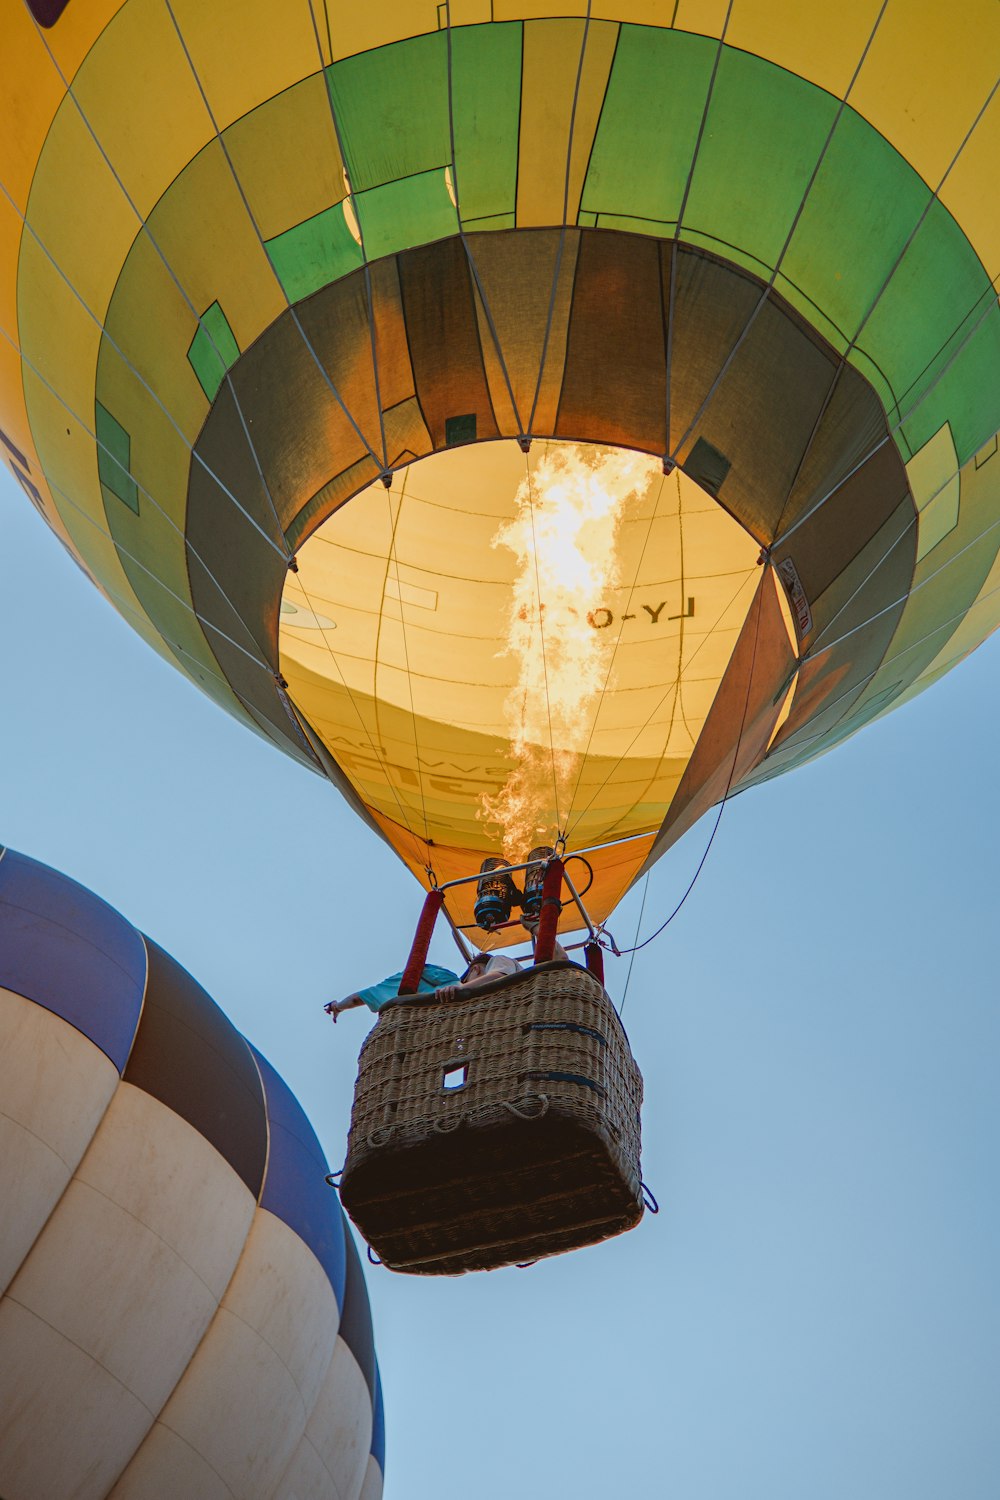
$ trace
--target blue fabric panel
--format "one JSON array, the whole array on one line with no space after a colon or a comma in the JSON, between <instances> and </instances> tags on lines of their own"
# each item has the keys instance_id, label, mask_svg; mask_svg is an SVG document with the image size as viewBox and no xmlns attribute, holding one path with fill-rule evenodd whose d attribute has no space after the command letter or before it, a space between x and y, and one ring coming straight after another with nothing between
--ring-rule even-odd
<instances>
[{"instance_id":1,"label":"blue fabric panel","mask_svg":"<svg viewBox=\"0 0 1000 1500\"><path fill-rule=\"evenodd\" d=\"M82 886L46 866L8 849L0 859L0 984L62 1017L97 1045L122 1073L139 1020L146 977L146 952L140 935L120 914Z\"/></svg>"},{"instance_id":2,"label":"blue fabric panel","mask_svg":"<svg viewBox=\"0 0 1000 1500\"><path fill-rule=\"evenodd\" d=\"M256 1201L259 1197L266 1165L268 1132L264 1096L259 1073L244 1038L205 991L183 967L147 937L148 974L142 1015L123 1078L159 1099L206 1137L241 1177Z\"/></svg>"},{"instance_id":3,"label":"blue fabric panel","mask_svg":"<svg viewBox=\"0 0 1000 1500\"><path fill-rule=\"evenodd\" d=\"M375 984L357 992L367 1007L377 1012L388 1002L397 999L403 972L401 971ZM423 969L418 986L418 993L431 991L445 985L459 982L459 976L452 970L439 966L428 964Z\"/></svg>"},{"instance_id":4,"label":"blue fabric panel","mask_svg":"<svg viewBox=\"0 0 1000 1500\"><path fill-rule=\"evenodd\" d=\"M324 1180L329 1168L313 1128L290 1089L261 1054L251 1047L263 1080L269 1129L269 1148L267 1168L259 1204L285 1222L308 1245L326 1271L340 1309L344 1307L345 1279L345 1225L338 1195Z\"/></svg>"},{"instance_id":5,"label":"blue fabric panel","mask_svg":"<svg viewBox=\"0 0 1000 1500\"><path fill-rule=\"evenodd\" d=\"M379 1466L384 1478L385 1470L385 1426L383 1396L380 1376L376 1365L376 1379L375 1402L373 1410L373 1428L371 1448L371 1454Z\"/></svg>"}]
</instances>

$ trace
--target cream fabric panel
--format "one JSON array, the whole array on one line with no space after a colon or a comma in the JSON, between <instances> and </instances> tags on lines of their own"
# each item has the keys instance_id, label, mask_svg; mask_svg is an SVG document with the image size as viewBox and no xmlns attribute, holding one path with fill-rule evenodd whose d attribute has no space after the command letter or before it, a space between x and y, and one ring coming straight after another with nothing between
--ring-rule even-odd
<instances>
[{"instance_id":1,"label":"cream fabric panel","mask_svg":"<svg viewBox=\"0 0 1000 1500\"><path fill-rule=\"evenodd\" d=\"M0 1398L7 1420L1 1465L13 1453L30 1453L28 1479L0 1468L0 1495L101 1496L126 1464L183 1372L210 1322L241 1251L254 1210L254 1199L229 1165L196 1130L149 1094L121 1083L82 1162L9 1289L2 1308L8 1319L0 1336L0 1364L12 1390Z\"/></svg>"},{"instance_id":2,"label":"cream fabric panel","mask_svg":"<svg viewBox=\"0 0 1000 1500\"><path fill-rule=\"evenodd\" d=\"M371 1396L363 1374L353 1354L342 1339L338 1337L333 1359L306 1428L306 1436L329 1472L337 1476L341 1500L356 1500L361 1493L369 1460L373 1420Z\"/></svg>"},{"instance_id":3,"label":"cream fabric panel","mask_svg":"<svg viewBox=\"0 0 1000 1500\"><path fill-rule=\"evenodd\" d=\"M0 1293L8 1286L65 1189L105 1111L118 1082L117 1070L105 1054L70 1024L38 1004L0 988L0 1199L4 1231L0 1241Z\"/></svg>"},{"instance_id":4,"label":"cream fabric panel","mask_svg":"<svg viewBox=\"0 0 1000 1500\"><path fill-rule=\"evenodd\" d=\"M157 1421L144 1440L135 1456L109 1495L109 1500L233 1500L233 1492L211 1466L180 1437Z\"/></svg>"},{"instance_id":5,"label":"cream fabric panel","mask_svg":"<svg viewBox=\"0 0 1000 1500\"><path fill-rule=\"evenodd\" d=\"M358 1500L380 1500L383 1490L383 1477L382 1472L373 1457L369 1457L368 1465Z\"/></svg>"},{"instance_id":6,"label":"cream fabric panel","mask_svg":"<svg viewBox=\"0 0 1000 1500\"><path fill-rule=\"evenodd\" d=\"M7 1296L0 1303L0 1493L8 1500L101 1500L148 1428L152 1416L145 1406L97 1360L34 1313Z\"/></svg>"},{"instance_id":7,"label":"cream fabric panel","mask_svg":"<svg viewBox=\"0 0 1000 1500\"><path fill-rule=\"evenodd\" d=\"M130 1213L177 1254L218 1301L224 1293L245 1242L255 1209L254 1198L227 1162L201 1134L178 1115L143 1090L124 1082L118 1091L101 1128L80 1167L77 1178Z\"/></svg>"},{"instance_id":8,"label":"cream fabric panel","mask_svg":"<svg viewBox=\"0 0 1000 1500\"><path fill-rule=\"evenodd\" d=\"M161 1424L185 1442L240 1500L270 1500L295 1446L300 1440L334 1348L340 1313L330 1283L310 1250L287 1225L262 1209L256 1214L245 1250L227 1293L189 1368L161 1414ZM120 1494L156 1496L154 1469L143 1447Z\"/></svg>"}]
</instances>

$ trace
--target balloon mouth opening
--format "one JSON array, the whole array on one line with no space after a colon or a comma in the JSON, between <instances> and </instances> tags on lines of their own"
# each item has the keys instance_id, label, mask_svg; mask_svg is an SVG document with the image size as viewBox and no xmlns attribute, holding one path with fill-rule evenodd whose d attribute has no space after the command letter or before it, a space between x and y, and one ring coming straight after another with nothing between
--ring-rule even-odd
<instances>
[{"instance_id":1,"label":"balloon mouth opening","mask_svg":"<svg viewBox=\"0 0 1000 1500\"><path fill-rule=\"evenodd\" d=\"M689 759L759 578L757 542L698 483L649 454L607 445L538 439L526 453L516 439L474 442L469 425L450 447L395 470L388 487L376 480L330 515L303 544L285 581L279 616L280 667L292 701L371 809L420 838L514 858L569 831L579 845L656 830Z\"/></svg>"}]
</instances>

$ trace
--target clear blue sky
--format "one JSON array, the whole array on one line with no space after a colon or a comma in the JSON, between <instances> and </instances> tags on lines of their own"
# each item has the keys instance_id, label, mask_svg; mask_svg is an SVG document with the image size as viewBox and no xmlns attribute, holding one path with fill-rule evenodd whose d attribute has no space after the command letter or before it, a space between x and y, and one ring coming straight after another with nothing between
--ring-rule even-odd
<instances>
[{"instance_id":1,"label":"clear blue sky","mask_svg":"<svg viewBox=\"0 0 1000 1500\"><path fill-rule=\"evenodd\" d=\"M387 1409L387 1500L634 1495L694 1500L996 1500L1000 1462L1000 1089L1000 999L997 986L999 651L995 640L932 691L817 763L731 803L695 892L670 931L636 959L624 1015L646 1083L643 1168L663 1211L617 1242L521 1270L439 1282L368 1271ZM342 1160L356 1056L368 1017L350 1012L334 1030L321 1004L401 962L419 906L419 889L327 786L240 728L141 643L69 561L7 476L0 479L0 588L4 673L0 839L92 887L183 962L281 1071L307 1107L334 1166ZM653 928L686 885L709 836L702 824L657 868L643 927ZM621 942L632 940L639 903L628 902L614 927ZM612 967L608 988L620 999L625 963Z\"/></svg>"}]
</instances>

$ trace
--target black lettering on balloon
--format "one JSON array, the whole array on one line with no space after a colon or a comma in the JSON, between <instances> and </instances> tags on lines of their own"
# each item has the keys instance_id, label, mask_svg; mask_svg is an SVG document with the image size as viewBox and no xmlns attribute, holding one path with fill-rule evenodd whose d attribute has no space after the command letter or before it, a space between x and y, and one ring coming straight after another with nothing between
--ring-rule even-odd
<instances>
[{"instance_id":1,"label":"black lettering on balloon","mask_svg":"<svg viewBox=\"0 0 1000 1500\"><path fill-rule=\"evenodd\" d=\"M656 624L660 614L665 606L666 601L662 601L658 606L655 611L648 605L641 605L650 617L651 624Z\"/></svg>"},{"instance_id":2,"label":"black lettering on balloon","mask_svg":"<svg viewBox=\"0 0 1000 1500\"><path fill-rule=\"evenodd\" d=\"M30 472L31 467L28 459L16 446L4 431L0 428L0 440L8 450L12 457L24 472Z\"/></svg>"},{"instance_id":3,"label":"black lettering on balloon","mask_svg":"<svg viewBox=\"0 0 1000 1500\"><path fill-rule=\"evenodd\" d=\"M607 628L612 622L614 617L611 611L605 607L601 607L596 610L588 612L587 618L590 625L595 628L600 629Z\"/></svg>"}]
</instances>

